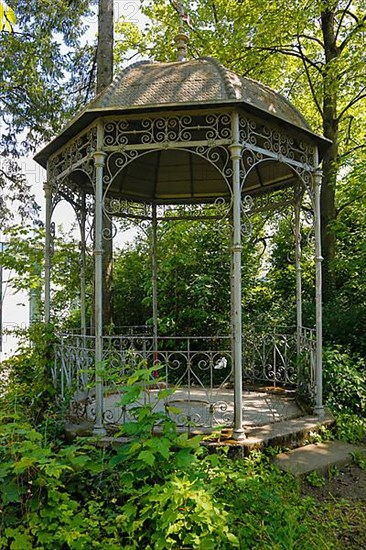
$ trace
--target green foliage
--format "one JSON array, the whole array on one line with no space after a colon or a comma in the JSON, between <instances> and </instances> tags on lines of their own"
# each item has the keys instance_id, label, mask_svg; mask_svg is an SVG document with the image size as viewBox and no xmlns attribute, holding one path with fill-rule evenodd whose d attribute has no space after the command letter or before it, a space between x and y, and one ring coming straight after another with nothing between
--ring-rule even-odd
<instances>
[{"instance_id":1,"label":"green foliage","mask_svg":"<svg viewBox=\"0 0 366 550\"><path fill-rule=\"evenodd\" d=\"M365 418L351 413L342 413L337 416L336 421L336 434L339 439L344 440L350 443L358 443L363 442L366 435L366 422Z\"/></svg>"},{"instance_id":2,"label":"green foliage","mask_svg":"<svg viewBox=\"0 0 366 550\"><path fill-rule=\"evenodd\" d=\"M85 445L62 447L60 450L44 444L42 435L17 416L3 415L0 431L1 449L0 491L2 512L0 523L0 547L13 549L48 548L61 549L106 548L97 542L106 532L111 535L106 538L110 544L109 548L118 548L117 528L115 524L116 511L111 510L101 514L105 502L99 498L95 502L95 495L100 495L104 469L103 452Z\"/></svg>"},{"instance_id":3,"label":"green foliage","mask_svg":"<svg viewBox=\"0 0 366 550\"><path fill-rule=\"evenodd\" d=\"M310 431L309 435L307 437L304 441L304 445L319 443L324 441L328 441L334 439L334 435L333 435L332 431L325 426L320 426L319 430L317 431Z\"/></svg>"},{"instance_id":4,"label":"green foliage","mask_svg":"<svg viewBox=\"0 0 366 550\"><path fill-rule=\"evenodd\" d=\"M284 475L271 464L268 458L258 452L243 460L231 460L223 453L210 455L202 449L199 437L189 438L186 433L177 433L176 426L163 415L152 410L149 405L131 410L137 421L125 424L119 435L125 438L114 451L81 442L67 447L58 441L51 442L24 419L21 413L13 414L1 408L0 437L0 548L21 549L42 548L55 550L80 549L175 549L284 548L328 548L314 518L314 504L301 498L298 486L290 476ZM128 376L123 387L122 403L130 408L136 402L136 395L150 378L151 370L142 368Z\"/></svg>"},{"instance_id":5,"label":"green foliage","mask_svg":"<svg viewBox=\"0 0 366 550\"><path fill-rule=\"evenodd\" d=\"M325 485L325 479L322 475L315 471L313 471L306 476L306 480L311 486L316 487L321 487Z\"/></svg>"},{"instance_id":6,"label":"green foliage","mask_svg":"<svg viewBox=\"0 0 366 550\"><path fill-rule=\"evenodd\" d=\"M16 16L14 10L5 3L6 2L1 1L0 4L0 33L4 30L8 32L12 32L13 31L13 27L16 23Z\"/></svg>"},{"instance_id":7,"label":"green foliage","mask_svg":"<svg viewBox=\"0 0 366 550\"><path fill-rule=\"evenodd\" d=\"M15 291L32 291L37 298L38 317L40 318L43 306L41 295L44 282L43 277L44 251L44 230L30 225L14 226L7 228L4 232L7 242L6 246L0 254L0 259L2 266L12 272L8 282ZM79 252L77 244L72 234L66 234L60 229L53 242L52 268L52 316L60 324L65 316L69 316L77 307L79 296ZM91 276L89 263L87 267L87 278Z\"/></svg>"},{"instance_id":8,"label":"green foliage","mask_svg":"<svg viewBox=\"0 0 366 550\"><path fill-rule=\"evenodd\" d=\"M21 411L34 426L42 422L46 414L49 420L56 413L52 404L55 398L55 392L52 382L51 376L52 358L50 354L50 347L54 341L53 326L40 323L32 325L26 332L18 334L21 339L17 354L4 361L0 365L0 376L5 382L4 389L0 396L0 408L16 413Z\"/></svg>"},{"instance_id":9,"label":"green foliage","mask_svg":"<svg viewBox=\"0 0 366 550\"><path fill-rule=\"evenodd\" d=\"M350 413L357 414L363 417L366 412L366 372L364 360L354 354L352 355L340 347L334 347L332 348L325 348L323 356L324 360L324 394L327 404L332 411L336 413Z\"/></svg>"},{"instance_id":10,"label":"green foliage","mask_svg":"<svg viewBox=\"0 0 366 550\"><path fill-rule=\"evenodd\" d=\"M146 321L151 315L150 310L145 306L146 287L149 283L149 277L151 277L151 267L149 264L149 255L145 249L143 243L138 242L133 246L127 247L115 255L113 271L114 287L113 297L114 309L114 322L117 327L122 326L145 325Z\"/></svg>"},{"instance_id":11,"label":"green foliage","mask_svg":"<svg viewBox=\"0 0 366 550\"><path fill-rule=\"evenodd\" d=\"M221 231L217 231L212 223L181 221L166 226L163 238L159 245L159 304L160 330L165 334L189 334L202 335L226 332L228 321L230 282L229 278L230 272L229 261L230 257L227 240Z\"/></svg>"},{"instance_id":12,"label":"green foliage","mask_svg":"<svg viewBox=\"0 0 366 550\"><path fill-rule=\"evenodd\" d=\"M366 248L366 227L365 172L366 164L362 156L358 155L349 160L343 177L340 182L338 194L338 212L337 219L332 228L337 238L337 255L333 266L336 276L336 291L334 297L324 308L324 329L327 342L350 346L351 350L366 357L366 338L364 329L366 321L366 291L365 278L363 274L365 268Z\"/></svg>"},{"instance_id":13,"label":"green foliage","mask_svg":"<svg viewBox=\"0 0 366 550\"><path fill-rule=\"evenodd\" d=\"M31 154L40 144L54 136L64 122L85 100L88 83L93 80L89 72L92 65L92 50L89 45L81 46L80 39L86 29L84 17L90 14L91 1L85 0L8 0L8 5L0 14L0 30L4 24L7 31L12 26L14 32L0 32L1 63L0 68L0 124L1 128L0 141L1 156L0 171L0 186L2 199L0 203L0 218L3 225L7 224L15 209L24 217L35 216L37 209L32 191L21 166L17 161L21 155ZM1 2L2 9L7 4ZM7 17L4 21L4 12ZM14 19L16 13L16 25Z\"/></svg>"},{"instance_id":14,"label":"green foliage","mask_svg":"<svg viewBox=\"0 0 366 550\"><path fill-rule=\"evenodd\" d=\"M158 246L158 278L159 330L164 335L203 335L228 334L230 319L230 262L229 227L217 226L216 222L178 221L159 223ZM149 257L149 236L140 236L133 245L122 251L115 259L114 281L115 285L115 316L114 321L116 326L151 323L152 297L151 261ZM258 247L244 241L243 246L243 300L251 311L255 296L256 276L260 259L256 254Z\"/></svg>"},{"instance_id":15,"label":"green foliage","mask_svg":"<svg viewBox=\"0 0 366 550\"><path fill-rule=\"evenodd\" d=\"M352 457L354 462L358 467L362 469L366 469L366 455L364 452L360 451L356 451L352 453Z\"/></svg>"}]
</instances>

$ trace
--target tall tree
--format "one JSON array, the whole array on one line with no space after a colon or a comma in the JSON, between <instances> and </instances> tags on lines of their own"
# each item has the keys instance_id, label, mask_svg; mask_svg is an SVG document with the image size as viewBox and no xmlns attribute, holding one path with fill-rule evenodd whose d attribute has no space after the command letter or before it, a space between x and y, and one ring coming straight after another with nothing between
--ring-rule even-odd
<instances>
[{"instance_id":1,"label":"tall tree","mask_svg":"<svg viewBox=\"0 0 366 550\"><path fill-rule=\"evenodd\" d=\"M72 112L82 104L89 70L89 49L80 47L80 38L85 30L84 18L89 12L90 0L8 0L7 3L16 15L16 24L7 18L12 24L13 32L5 25L0 35L0 171L0 188L1 192L0 219L4 222L11 215L7 199L12 200L16 199L21 213L26 215L34 204L29 186L16 161L19 156L32 153L40 144L53 136Z\"/></svg>"},{"instance_id":2,"label":"tall tree","mask_svg":"<svg viewBox=\"0 0 366 550\"><path fill-rule=\"evenodd\" d=\"M114 35L114 19L113 0L99 0L98 27L97 71L97 93L101 92L112 82L113 76L113 57ZM112 299L113 277L113 241L112 237L113 233L112 222L108 216L104 213L103 220L103 326L111 325L113 317Z\"/></svg>"},{"instance_id":3,"label":"tall tree","mask_svg":"<svg viewBox=\"0 0 366 550\"><path fill-rule=\"evenodd\" d=\"M355 152L366 148L364 137L366 130L366 47L366 0L276 0L272 2L265 0L241 0L199 0L193 3L184 2L190 21L190 56L212 55L228 67L244 75L257 78L286 95L305 115L315 129L333 141L323 160L323 176L321 202L322 210L322 235L324 286L324 299L329 301L334 291L334 274L333 267L336 250L336 241L333 229L338 209L336 190L340 172L345 161ZM158 60L175 60L172 48L174 36L177 32L176 2L165 0L144 3L142 10L152 21L147 31L137 36L126 23L120 27L126 38L144 54L148 54ZM119 42L119 58L126 53L129 43Z\"/></svg>"},{"instance_id":4,"label":"tall tree","mask_svg":"<svg viewBox=\"0 0 366 550\"><path fill-rule=\"evenodd\" d=\"M114 19L113 0L99 0L98 25L98 38L97 61L97 94L104 90L112 81L113 77L113 56L114 34Z\"/></svg>"}]
</instances>

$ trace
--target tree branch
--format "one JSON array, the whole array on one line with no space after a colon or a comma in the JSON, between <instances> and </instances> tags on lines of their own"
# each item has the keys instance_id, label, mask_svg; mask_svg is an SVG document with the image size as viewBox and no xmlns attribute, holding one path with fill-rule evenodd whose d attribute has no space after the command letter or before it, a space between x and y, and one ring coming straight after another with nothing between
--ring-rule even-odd
<instances>
[{"instance_id":1,"label":"tree branch","mask_svg":"<svg viewBox=\"0 0 366 550\"><path fill-rule=\"evenodd\" d=\"M337 120L339 123L345 113L354 105L360 101L366 98L366 85L341 111L337 118Z\"/></svg>"},{"instance_id":2,"label":"tree branch","mask_svg":"<svg viewBox=\"0 0 366 550\"><path fill-rule=\"evenodd\" d=\"M85 97L84 103L85 105L88 101L90 92L93 80L93 79L95 72L97 60L97 48L95 48L95 52L93 61L91 69L89 74L89 78L86 92Z\"/></svg>"},{"instance_id":3,"label":"tree branch","mask_svg":"<svg viewBox=\"0 0 366 550\"><path fill-rule=\"evenodd\" d=\"M349 1L346 7L342 10L342 14L338 24L337 27L335 34L335 39L337 40L338 35L344 19L346 15L347 14L352 15L348 10L352 3L352 0L349 0Z\"/></svg>"},{"instance_id":4,"label":"tree branch","mask_svg":"<svg viewBox=\"0 0 366 550\"><path fill-rule=\"evenodd\" d=\"M215 2L213 2L215 1L211 2L212 6L214 19L216 25L217 31L218 29L219 21L217 12L217 8Z\"/></svg>"},{"instance_id":5,"label":"tree branch","mask_svg":"<svg viewBox=\"0 0 366 550\"><path fill-rule=\"evenodd\" d=\"M319 113L323 119L324 113L318 100L316 94L315 90L309 71L307 64L303 55L303 52L301 42L299 38L298 39L298 46L304 68L307 78L309 86L314 102Z\"/></svg>"},{"instance_id":6,"label":"tree branch","mask_svg":"<svg viewBox=\"0 0 366 550\"><path fill-rule=\"evenodd\" d=\"M338 50L339 48L339 52L342 52L356 33L362 29L366 24L366 14L359 22L359 23L355 25L345 38L343 42L339 45Z\"/></svg>"},{"instance_id":7,"label":"tree branch","mask_svg":"<svg viewBox=\"0 0 366 550\"><path fill-rule=\"evenodd\" d=\"M337 209L337 215L342 211L349 206L362 199L366 196L366 192L365 192L350 200L343 204L338 208Z\"/></svg>"},{"instance_id":8,"label":"tree branch","mask_svg":"<svg viewBox=\"0 0 366 550\"><path fill-rule=\"evenodd\" d=\"M299 53L294 50L292 45L289 46L280 46L282 47L276 46L267 47L259 46L244 46L243 49L248 50L267 51L274 54L278 53L284 55L295 57L302 60L305 59L307 63L315 69L322 75L322 67L318 66L321 64L313 61L305 55L301 56ZM243 59L242 57L238 60Z\"/></svg>"},{"instance_id":9,"label":"tree branch","mask_svg":"<svg viewBox=\"0 0 366 550\"><path fill-rule=\"evenodd\" d=\"M340 159L343 159L351 155L355 152L359 150L366 149L366 143L362 144L360 144L352 148L345 152L340 155L339 156Z\"/></svg>"},{"instance_id":10,"label":"tree branch","mask_svg":"<svg viewBox=\"0 0 366 550\"><path fill-rule=\"evenodd\" d=\"M318 38L314 36L315 37L309 36L311 35L302 34L298 34L297 36L299 40L299 38L303 38L318 43L323 50L324 48L324 43Z\"/></svg>"}]
</instances>

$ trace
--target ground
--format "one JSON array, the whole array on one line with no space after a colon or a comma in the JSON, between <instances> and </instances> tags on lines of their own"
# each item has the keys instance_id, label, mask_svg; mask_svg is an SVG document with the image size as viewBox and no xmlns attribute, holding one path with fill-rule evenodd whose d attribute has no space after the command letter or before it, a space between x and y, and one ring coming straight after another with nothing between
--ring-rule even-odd
<instances>
[{"instance_id":1,"label":"ground","mask_svg":"<svg viewBox=\"0 0 366 550\"><path fill-rule=\"evenodd\" d=\"M319 512L319 521L328 526L336 534L339 549L354 549L360 550L366 547L366 467L361 468L353 464L333 471L327 479L315 476L312 482L321 486L314 486L305 479L302 486L303 495L312 497L323 507ZM327 511L324 515L324 506Z\"/></svg>"}]
</instances>

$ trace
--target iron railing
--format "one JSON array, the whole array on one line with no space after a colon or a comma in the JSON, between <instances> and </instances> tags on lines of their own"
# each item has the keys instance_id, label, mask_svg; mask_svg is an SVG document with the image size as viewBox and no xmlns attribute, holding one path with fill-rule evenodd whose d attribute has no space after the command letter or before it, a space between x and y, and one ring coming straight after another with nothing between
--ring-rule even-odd
<instances>
[{"instance_id":1,"label":"iron railing","mask_svg":"<svg viewBox=\"0 0 366 550\"><path fill-rule=\"evenodd\" d=\"M234 413L233 376L231 338L227 336L205 337L160 337L156 340L142 331L139 335L103 336L103 363L100 367L104 388L104 421L108 424L118 424L131 418L131 408L119 404L126 375L142 367L151 367L151 381L142 388L138 400L142 404L150 403L155 410L164 411L173 418L178 425L211 427L215 425L231 425ZM290 387L305 397L313 398L315 379L315 339L313 330L303 328L300 334L262 334L252 331L246 332L243 337L243 388L247 384L253 384ZM63 400L70 400L72 414L93 420L95 415L95 370L94 359L95 337L70 334L63 334L56 345L53 372L53 380ZM159 391L162 387L172 392L164 392L164 400L159 400Z\"/></svg>"}]
</instances>

